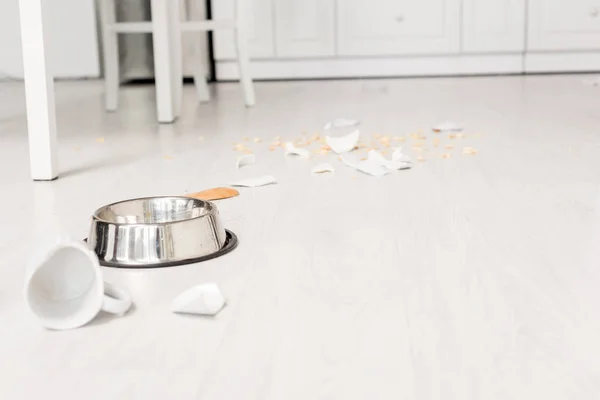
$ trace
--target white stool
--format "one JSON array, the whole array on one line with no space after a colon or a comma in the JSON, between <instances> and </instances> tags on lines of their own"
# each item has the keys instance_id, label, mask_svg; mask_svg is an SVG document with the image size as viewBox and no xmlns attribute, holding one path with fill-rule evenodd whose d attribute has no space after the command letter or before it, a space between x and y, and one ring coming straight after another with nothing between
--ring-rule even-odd
<instances>
[{"instance_id":1,"label":"white stool","mask_svg":"<svg viewBox=\"0 0 600 400\"><path fill-rule=\"evenodd\" d=\"M159 97L159 85L164 86L166 91L171 94L178 90L180 96L180 88L169 88L169 82L158 82L160 74L158 72L166 61L156 56L157 45L178 46L178 49L172 49L169 53L178 58L176 68L179 76L176 85L181 86L183 79L181 67L181 38L156 37L161 34L168 36L168 29L158 29L154 21L156 15L152 15L153 22L116 22L116 13L115 2L120 0L100 0L100 13L101 29L103 37L103 49L106 92L106 110L115 111L118 105L119 73L118 33L153 33L155 53L154 61L156 74L157 94L157 104L160 122L170 122L177 116L164 113L165 117L161 118L160 103L166 100ZM244 21L247 10L244 4L245 0L235 0L234 15L232 19L178 22L178 32L202 32L223 29L231 29L235 31L235 47L240 73L240 81L243 91L245 103L249 107L255 105L255 98L252 80L250 72L250 64L246 38L244 32ZM199 101L208 101L210 96L201 62L197 62L194 75L194 81L197 91ZM166 10L165 5L174 8L168 11L179 16L178 0L153 0L153 12L160 8L154 5L161 1L162 11ZM195 52L197 57L201 45L199 37L195 42Z\"/></svg>"}]
</instances>

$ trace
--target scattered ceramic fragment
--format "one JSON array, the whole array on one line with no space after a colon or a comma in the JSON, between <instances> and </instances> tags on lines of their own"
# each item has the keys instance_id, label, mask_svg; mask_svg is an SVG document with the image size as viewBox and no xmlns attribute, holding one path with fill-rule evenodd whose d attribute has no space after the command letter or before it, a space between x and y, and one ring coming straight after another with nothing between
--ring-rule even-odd
<instances>
[{"instance_id":1,"label":"scattered ceramic fragment","mask_svg":"<svg viewBox=\"0 0 600 400\"><path fill-rule=\"evenodd\" d=\"M276 183L277 181L273 176L267 175L268 176L257 177L230 183L229 186L244 187L258 187Z\"/></svg>"},{"instance_id":2,"label":"scattered ceramic fragment","mask_svg":"<svg viewBox=\"0 0 600 400\"><path fill-rule=\"evenodd\" d=\"M314 174L319 174L329 172L334 172L335 170L333 166L331 164L327 163L323 163L317 165L310 170Z\"/></svg>"},{"instance_id":3,"label":"scattered ceramic fragment","mask_svg":"<svg viewBox=\"0 0 600 400\"><path fill-rule=\"evenodd\" d=\"M352 151L357 145L360 135L359 129L357 129L345 136L337 137L326 136L325 140L327 144L335 153L340 154L346 153Z\"/></svg>"},{"instance_id":4,"label":"scattered ceramic fragment","mask_svg":"<svg viewBox=\"0 0 600 400\"><path fill-rule=\"evenodd\" d=\"M357 120L341 118L339 118L329 122L324 126L324 130L339 129L351 127L359 125L360 122Z\"/></svg>"},{"instance_id":5,"label":"scattered ceramic fragment","mask_svg":"<svg viewBox=\"0 0 600 400\"><path fill-rule=\"evenodd\" d=\"M248 165L252 165L256 163L256 159L254 155L252 154L246 154L237 158L237 167L238 169Z\"/></svg>"},{"instance_id":6,"label":"scattered ceramic fragment","mask_svg":"<svg viewBox=\"0 0 600 400\"><path fill-rule=\"evenodd\" d=\"M225 299L218 287L216 283L205 283L190 288L180 294L172 301L171 306L172 312L177 313L192 314L214 316L225 306Z\"/></svg>"},{"instance_id":7,"label":"scattered ceramic fragment","mask_svg":"<svg viewBox=\"0 0 600 400\"><path fill-rule=\"evenodd\" d=\"M373 161L368 159L363 161L358 160L354 156L346 155L341 157L341 161L347 165L361 172L372 176L379 177L383 176L389 173L389 169L388 168Z\"/></svg>"},{"instance_id":8,"label":"scattered ceramic fragment","mask_svg":"<svg viewBox=\"0 0 600 400\"><path fill-rule=\"evenodd\" d=\"M462 131L462 127L456 123L452 121L446 121L444 122L439 124L432 129L436 132L457 132Z\"/></svg>"},{"instance_id":9,"label":"scattered ceramic fragment","mask_svg":"<svg viewBox=\"0 0 600 400\"><path fill-rule=\"evenodd\" d=\"M286 156L291 155L299 156L303 158L308 158L310 157L310 153L307 149L301 148L296 147L292 142L289 142L285 143L285 152Z\"/></svg>"},{"instance_id":10,"label":"scattered ceramic fragment","mask_svg":"<svg viewBox=\"0 0 600 400\"><path fill-rule=\"evenodd\" d=\"M387 159L380 153L374 150L369 151L367 161L383 166L388 169L393 170L409 169L412 168L412 163L400 152L395 154L396 160L394 160L394 155L392 155L392 160Z\"/></svg>"}]
</instances>

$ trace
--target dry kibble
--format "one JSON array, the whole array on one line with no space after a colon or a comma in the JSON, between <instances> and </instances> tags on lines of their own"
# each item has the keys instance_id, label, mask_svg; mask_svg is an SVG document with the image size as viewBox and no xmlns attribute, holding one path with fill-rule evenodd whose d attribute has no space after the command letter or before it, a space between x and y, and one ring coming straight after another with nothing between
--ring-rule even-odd
<instances>
[{"instance_id":1,"label":"dry kibble","mask_svg":"<svg viewBox=\"0 0 600 400\"><path fill-rule=\"evenodd\" d=\"M276 147L272 146L270 146L269 149L271 151L275 151L276 149Z\"/></svg>"},{"instance_id":2,"label":"dry kibble","mask_svg":"<svg viewBox=\"0 0 600 400\"><path fill-rule=\"evenodd\" d=\"M367 157L361 157L360 160L362 161L367 160Z\"/></svg>"},{"instance_id":3,"label":"dry kibble","mask_svg":"<svg viewBox=\"0 0 600 400\"><path fill-rule=\"evenodd\" d=\"M249 141L249 138L247 137L243 137L243 141Z\"/></svg>"},{"instance_id":4,"label":"dry kibble","mask_svg":"<svg viewBox=\"0 0 600 400\"><path fill-rule=\"evenodd\" d=\"M251 154L253 153L250 149L246 149L242 152L245 154Z\"/></svg>"},{"instance_id":5,"label":"dry kibble","mask_svg":"<svg viewBox=\"0 0 600 400\"><path fill-rule=\"evenodd\" d=\"M478 152L479 151L471 147L464 147L463 150L463 154L468 155L476 155Z\"/></svg>"},{"instance_id":6,"label":"dry kibble","mask_svg":"<svg viewBox=\"0 0 600 400\"><path fill-rule=\"evenodd\" d=\"M257 137L253 139L254 143L259 143L263 140L262 139Z\"/></svg>"},{"instance_id":7,"label":"dry kibble","mask_svg":"<svg viewBox=\"0 0 600 400\"><path fill-rule=\"evenodd\" d=\"M451 154L449 153L444 153L440 156L444 159L446 159L451 158Z\"/></svg>"},{"instance_id":8,"label":"dry kibble","mask_svg":"<svg viewBox=\"0 0 600 400\"><path fill-rule=\"evenodd\" d=\"M453 144L449 144L444 146L445 148L450 150L454 148L454 145Z\"/></svg>"},{"instance_id":9,"label":"dry kibble","mask_svg":"<svg viewBox=\"0 0 600 400\"><path fill-rule=\"evenodd\" d=\"M104 143L105 140L104 137L98 137L97 139L96 137L96 142L99 143Z\"/></svg>"}]
</instances>

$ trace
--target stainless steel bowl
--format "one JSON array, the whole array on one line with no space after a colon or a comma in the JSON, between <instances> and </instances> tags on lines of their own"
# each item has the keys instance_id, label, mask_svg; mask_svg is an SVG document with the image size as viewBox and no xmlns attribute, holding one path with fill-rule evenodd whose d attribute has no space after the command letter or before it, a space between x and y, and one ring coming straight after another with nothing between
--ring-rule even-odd
<instances>
[{"instance_id":1,"label":"stainless steel bowl","mask_svg":"<svg viewBox=\"0 0 600 400\"><path fill-rule=\"evenodd\" d=\"M103 265L127 267L141 267L171 265L205 257L221 250L226 240L226 232L222 225L217 208L213 203L185 197L151 197L122 201L102 207L93 214L88 244L95 252Z\"/></svg>"}]
</instances>

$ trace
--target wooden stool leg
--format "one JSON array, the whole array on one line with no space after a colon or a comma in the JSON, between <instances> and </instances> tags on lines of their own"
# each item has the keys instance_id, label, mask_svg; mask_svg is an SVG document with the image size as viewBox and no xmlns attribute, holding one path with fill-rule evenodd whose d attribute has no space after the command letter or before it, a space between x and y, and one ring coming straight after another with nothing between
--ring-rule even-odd
<instances>
[{"instance_id":1,"label":"wooden stool leg","mask_svg":"<svg viewBox=\"0 0 600 400\"><path fill-rule=\"evenodd\" d=\"M105 106L107 111L116 111L118 106L119 78L119 60L118 37L118 33L109 28L116 23L116 13L115 0L100 0L100 16L103 44L103 59L105 86Z\"/></svg>"},{"instance_id":2,"label":"wooden stool leg","mask_svg":"<svg viewBox=\"0 0 600 400\"><path fill-rule=\"evenodd\" d=\"M56 117L55 113L53 77L48 68L45 42L47 35L45 36L42 6L43 0L20 0L19 4L25 87L31 175L34 180L52 180L58 177Z\"/></svg>"},{"instance_id":3,"label":"wooden stool leg","mask_svg":"<svg viewBox=\"0 0 600 400\"><path fill-rule=\"evenodd\" d=\"M247 4L241 0L236 0L235 9L235 18L236 22L235 35L235 46L241 84L244 96L246 106L250 107L255 104L255 96L250 67L250 61L247 42L247 38L245 34L245 15L247 15Z\"/></svg>"}]
</instances>

